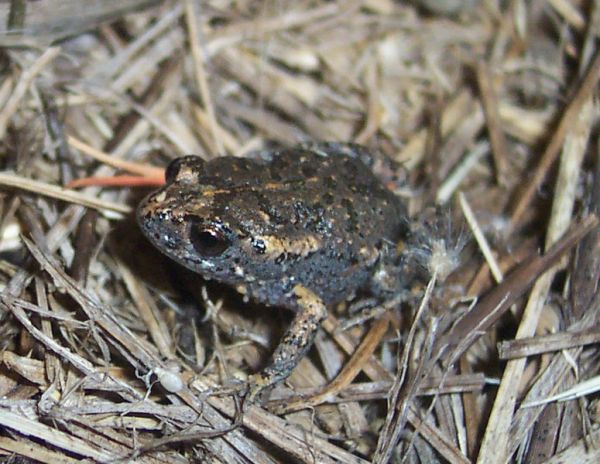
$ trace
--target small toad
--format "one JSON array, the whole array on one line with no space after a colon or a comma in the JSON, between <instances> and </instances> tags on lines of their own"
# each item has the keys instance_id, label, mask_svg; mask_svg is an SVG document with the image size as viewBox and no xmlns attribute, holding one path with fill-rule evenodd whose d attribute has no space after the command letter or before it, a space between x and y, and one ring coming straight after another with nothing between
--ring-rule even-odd
<instances>
[{"instance_id":1,"label":"small toad","mask_svg":"<svg viewBox=\"0 0 600 464\"><path fill-rule=\"evenodd\" d=\"M276 349L269 366L249 379L249 395L253 400L287 377L309 349L330 305L353 298L357 290L380 287L382 270L397 258L396 243L408 234L407 215L402 202L375 177L370 168L373 159L365 148L355 144L313 143L282 150L260 152L253 158L220 157L207 162L196 156L177 158L166 169L166 186L148 196L140 205L137 212L139 225L146 236L158 249L177 262L203 276L232 286L243 295L266 305L287 308L295 312L295 317Z\"/></svg>"}]
</instances>

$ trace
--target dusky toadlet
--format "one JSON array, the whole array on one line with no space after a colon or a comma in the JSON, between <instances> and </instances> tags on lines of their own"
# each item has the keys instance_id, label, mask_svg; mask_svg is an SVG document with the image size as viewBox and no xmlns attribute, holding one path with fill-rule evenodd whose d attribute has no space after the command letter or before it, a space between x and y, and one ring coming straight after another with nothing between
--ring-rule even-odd
<instances>
[{"instance_id":1,"label":"dusky toadlet","mask_svg":"<svg viewBox=\"0 0 600 464\"><path fill-rule=\"evenodd\" d=\"M371 287L386 263L396 258L396 243L408 233L407 215L402 202L375 177L370 168L371 156L364 147L352 144L314 143L276 151L263 151L253 158L220 157L207 162L196 156L177 158L166 169L166 186L148 196L139 206L137 216L142 231L157 248L175 261L207 278L233 286L242 294L264 304L294 310L295 317L276 349L267 368L249 378L249 397L255 399L259 394L287 377L309 349L329 306L353 296L357 290Z\"/></svg>"}]
</instances>

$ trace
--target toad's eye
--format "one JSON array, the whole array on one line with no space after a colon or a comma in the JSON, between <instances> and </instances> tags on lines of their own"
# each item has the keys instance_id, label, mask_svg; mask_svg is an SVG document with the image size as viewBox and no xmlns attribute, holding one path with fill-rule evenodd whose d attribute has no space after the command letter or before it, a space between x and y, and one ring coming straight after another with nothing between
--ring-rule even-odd
<instances>
[{"instance_id":1,"label":"toad's eye","mask_svg":"<svg viewBox=\"0 0 600 464\"><path fill-rule=\"evenodd\" d=\"M184 161L184 158L178 158L170 162L167 167L165 171L165 179L167 184L171 183L175 180Z\"/></svg>"},{"instance_id":2,"label":"toad's eye","mask_svg":"<svg viewBox=\"0 0 600 464\"><path fill-rule=\"evenodd\" d=\"M190 231L190 240L196 252L197 252L204 257L217 257L227 250L231 244L230 241L223 231L206 225L207 224L192 224Z\"/></svg>"},{"instance_id":3,"label":"toad's eye","mask_svg":"<svg viewBox=\"0 0 600 464\"><path fill-rule=\"evenodd\" d=\"M170 162L165 171L165 179L167 184L171 184L181 175L184 177L188 177L191 181L204 169L204 162L200 157L189 155L177 158ZM185 172L187 175L183 175Z\"/></svg>"}]
</instances>

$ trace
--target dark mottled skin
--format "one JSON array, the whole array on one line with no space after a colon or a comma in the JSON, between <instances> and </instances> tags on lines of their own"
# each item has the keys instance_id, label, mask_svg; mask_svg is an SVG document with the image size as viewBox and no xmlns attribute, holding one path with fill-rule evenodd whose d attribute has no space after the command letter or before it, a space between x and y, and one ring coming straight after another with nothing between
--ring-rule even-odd
<instances>
[{"instance_id":1,"label":"dark mottled skin","mask_svg":"<svg viewBox=\"0 0 600 464\"><path fill-rule=\"evenodd\" d=\"M138 208L138 221L143 232L156 247L174 260L205 277L234 286L241 293L264 304L288 308L297 312L294 321L275 352L270 366L251 380L251 395L286 378L309 348L329 305L352 297L358 289L371 287L372 277L396 256L396 244L407 232L406 212L400 200L380 183L368 166L371 158L365 148L356 145L328 143L300 146L276 152L261 152L254 158L221 157L206 163L196 156L176 159L167 169L167 185L145 199Z\"/></svg>"}]
</instances>

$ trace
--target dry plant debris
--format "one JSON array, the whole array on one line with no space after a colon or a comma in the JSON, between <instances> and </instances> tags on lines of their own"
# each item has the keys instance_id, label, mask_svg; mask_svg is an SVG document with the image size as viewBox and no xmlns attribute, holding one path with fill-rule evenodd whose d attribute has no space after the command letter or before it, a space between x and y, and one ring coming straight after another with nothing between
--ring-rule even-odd
<instances>
[{"instance_id":1,"label":"dry plant debris","mask_svg":"<svg viewBox=\"0 0 600 464\"><path fill-rule=\"evenodd\" d=\"M92 1L84 25L77 22L78 1L37 0L47 17L31 14L32 1L17 0L0 7L9 29L0 31L1 220L0 225L0 459L7 462L261 462L351 463L422 462L599 462L597 410L600 253L600 148L597 143L600 9L598 0L340 1ZM165 260L142 239L130 214L143 193L135 189L92 186L75 192L64 186L81 177L107 177L126 169L160 178L162 171L137 165L162 166L175 157L192 152L208 159L228 153L236 156L274 144L293 144L303 140L356 141L377 150L401 165L391 186L406 200L422 243L414 247L414 298L379 302L371 320L352 318L357 324L340 330L345 308L332 310L311 353L266 404L242 407L231 385L262 366L290 316L247 304L226 288L209 285Z\"/></svg>"}]
</instances>

